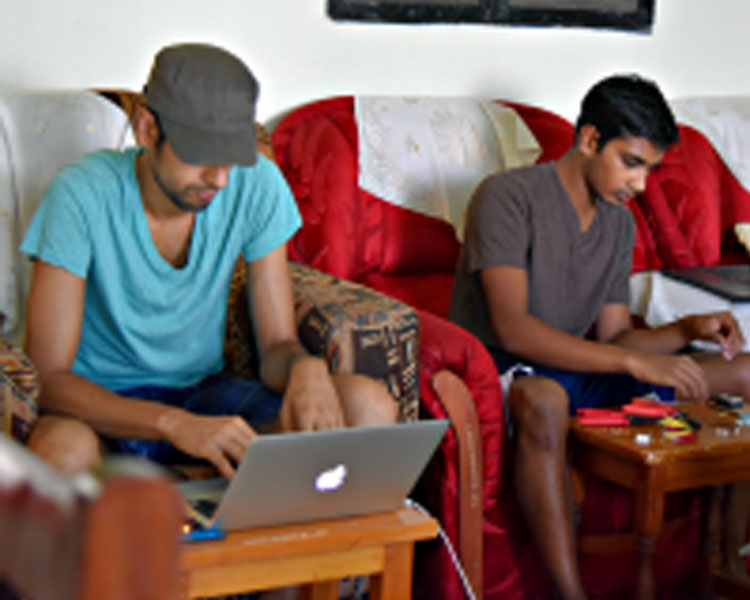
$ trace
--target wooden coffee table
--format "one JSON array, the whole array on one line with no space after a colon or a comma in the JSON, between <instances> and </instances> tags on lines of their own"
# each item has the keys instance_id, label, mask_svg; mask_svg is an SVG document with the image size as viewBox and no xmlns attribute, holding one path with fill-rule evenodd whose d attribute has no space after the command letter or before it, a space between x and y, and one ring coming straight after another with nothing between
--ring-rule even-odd
<instances>
[{"instance_id":1,"label":"wooden coffee table","mask_svg":"<svg viewBox=\"0 0 750 600\"><path fill-rule=\"evenodd\" d=\"M653 557L656 541L663 524L665 495L670 492L698 488L712 488L710 514L704 516L703 522L708 525L704 535L705 577L703 583L705 594L710 594L710 578L719 561L720 529L720 492L725 484L740 480L750 479L750 427L736 426L734 417L710 407L701 405L680 405L683 410L702 424L695 441L687 443L677 443L663 438L659 426L635 427L595 427L572 425L571 445L575 467L633 490L636 502L634 526L639 540L640 561L635 598L649 600L654 597ZM635 437L639 433L651 434L651 442L647 445L636 444Z\"/></svg>"},{"instance_id":2,"label":"wooden coffee table","mask_svg":"<svg viewBox=\"0 0 750 600\"><path fill-rule=\"evenodd\" d=\"M181 553L181 565L186 596L192 598L234 594L294 585L303 585L303 598L333 600L338 598L338 580L345 576L370 575L370 597L385 600L405 600L411 597L414 541L436 537L438 530L437 521L412 508L405 507L394 511L350 518L256 529L229 533L224 540L184 544Z\"/></svg>"}]
</instances>

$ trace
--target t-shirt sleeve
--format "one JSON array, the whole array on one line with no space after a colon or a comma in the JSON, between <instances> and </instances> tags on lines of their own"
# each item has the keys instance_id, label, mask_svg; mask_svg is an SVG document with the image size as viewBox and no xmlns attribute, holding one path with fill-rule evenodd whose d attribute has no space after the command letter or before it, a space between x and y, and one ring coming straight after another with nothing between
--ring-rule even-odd
<instances>
[{"instance_id":1,"label":"t-shirt sleeve","mask_svg":"<svg viewBox=\"0 0 750 600\"><path fill-rule=\"evenodd\" d=\"M42 260L54 266L60 267L78 277L85 278L90 265L92 252L86 212L80 202L79 197L69 179L69 171L63 170L52 181L45 192L39 206L30 223L20 247L30 258Z\"/></svg>"},{"instance_id":2,"label":"t-shirt sleeve","mask_svg":"<svg viewBox=\"0 0 750 600\"><path fill-rule=\"evenodd\" d=\"M612 285L605 300L606 303L622 303L629 304L629 284L630 274L632 267L632 261L635 231L634 230L634 223L629 209L623 208L620 226L621 235L620 233L621 242L619 246L619 250L615 258L616 262L615 267L615 276L612 281Z\"/></svg>"},{"instance_id":3,"label":"t-shirt sleeve","mask_svg":"<svg viewBox=\"0 0 750 600\"><path fill-rule=\"evenodd\" d=\"M495 175L484 180L476 190L469 206L464 243L468 270L474 272L492 266L510 266L526 268L529 237L528 218L529 208L523 200L521 189L508 181L507 176Z\"/></svg>"},{"instance_id":4,"label":"t-shirt sleeve","mask_svg":"<svg viewBox=\"0 0 750 600\"><path fill-rule=\"evenodd\" d=\"M263 157L259 157L259 162L256 166L260 171L260 179L262 183L256 188L254 193L258 195L256 201L252 204L254 208L248 216L252 223L253 234L244 245L243 252L245 260L249 262L261 258L288 241L301 226L302 220L294 198L283 176L278 169L275 164Z\"/></svg>"}]
</instances>

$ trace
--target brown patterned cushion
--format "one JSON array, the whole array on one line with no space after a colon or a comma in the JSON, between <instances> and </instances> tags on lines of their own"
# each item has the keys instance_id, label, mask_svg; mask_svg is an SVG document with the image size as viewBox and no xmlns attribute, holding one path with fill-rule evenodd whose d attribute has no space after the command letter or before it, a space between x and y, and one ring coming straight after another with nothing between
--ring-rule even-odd
<instances>
[{"instance_id":1,"label":"brown patterned cushion","mask_svg":"<svg viewBox=\"0 0 750 600\"><path fill-rule=\"evenodd\" d=\"M301 341L311 353L325 357L333 373L361 373L384 381L393 397L399 402L401 419L407 421L417 419L419 402L417 371L419 324L415 311L410 307L385 295L355 283L337 278L300 264L291 263L290 268L294 287L296 320ZM241 376L255 376L257 368L251 325L248 318L244 268L240 259L234 275L228 313L226 355L227 363L231 371Z\"/></svg>"},{"instance_id":2,"label":"brown patterned cushion","mask_svg":"<svg viewBox=\"0 0 750 600\"><path fill-rule=\"evenodd\" d=\"M235 376L247 378L258 378L258 360L256 351L254 335L248 312L249 308L245 284L246 278L244 259L240 257L235 266L229 294L224 352L226 366Z\"/></svg>"},{"instance_id":3,"label":"brown patterned cushion","mask_svg":"<svg viewBox=\"0 0 750 600\"><path fill-rule=\"evenodd\" d=\"M38 414L37 398L38 394L38 380L36 371L29 359L18 349L0 336L0 432L3 432L25 443Z\"/></svg>"}]
</instances>

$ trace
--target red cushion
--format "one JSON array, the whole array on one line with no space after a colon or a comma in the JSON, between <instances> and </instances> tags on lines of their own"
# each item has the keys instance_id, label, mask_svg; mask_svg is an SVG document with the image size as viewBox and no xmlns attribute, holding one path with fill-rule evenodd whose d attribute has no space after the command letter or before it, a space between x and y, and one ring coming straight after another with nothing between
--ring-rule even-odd
<instances>
[{"instance_id":1,"label":"red cushion","mask_svg":"<svg viewBox=\"0 0 750 600\"><path fill-rule=\"evenodd\" d=\"M447 318L450 306L453 278L453 273L428 273L420 276L410 275L387 275L380 273L372 272L358 279L358 282L381 291L398 299L416 308Z\"/></svg>"},{"instance_id":2,"label":"red cushion","mask_svg":"<svg viewBox=\"0 0 750 600\"><path fill-rule=\"evenodd\" d=\"M637 231L633 270L656 269L664 267L688 267L733 262L731 255L741 252L734 239L732 228L737 221L750 221L750 196L727 168L707 138L693 128L680 125L680 141L665 153L663 163L650 175L645 192L630 201L630 207L636 219Z\"/></svg>"},{"instance_id":3,"label":"red cushion","mask_svg":"<svg viewBox=\"0 0 750 600\"><path fill-rule=\"evenodd\" d=\"M382 203L360 191L357 185L357 169L356 130L353 119L351 97L324 100L301 107L282 120L272 134L275 159L285 176L297 200L305 225L293 239L289 247L290 257L340 277L354 278L369 270L376 269L380 263L382 230Z\"/></svg>"},{"instance_id":4,"label":"red cushion","mask_svg":"<svg viewBox=\"0 0 750 600\"><path fill-rule=\"evenodd\" d=\"M575 134L575 129L573 124L556 114L547 110L526 104L506 101L501 102L514 109L524 121L542 147L542 153L536 162L540 163L556 160L565 154L572 146Z\"/></svg>"},{"instance_id":5,"label":"red cushion","mask_svg":"<svg viewBox=\"0 0 750 600\"><path fill-rule=\"evenodd\" d=\"M382 262L379 269L382 274L400 275L421 274L441 272L453 275L460 250L460 245L450 224L437 218L430 217L383 201L383 222L385 229L384 233Z\"/></svg>"}]
</instances>

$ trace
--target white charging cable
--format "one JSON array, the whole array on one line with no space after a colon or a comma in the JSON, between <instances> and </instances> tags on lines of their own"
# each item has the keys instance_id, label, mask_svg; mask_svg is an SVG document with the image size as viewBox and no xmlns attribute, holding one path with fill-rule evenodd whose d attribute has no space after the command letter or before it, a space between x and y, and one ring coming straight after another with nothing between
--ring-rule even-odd
<instances>
[{"instance_id":1,"label":"white charging cable","mask_svg":"<svg viewBox=\"0 0 750 600\"><path fill-rule=\"evenodd\" d=\"M465 592L469 600L476 600L476 597L466 574L451 542L441 525L438 519L434 519L438 522L438 532L439 536L445 545L462 584ZM419 503L407 497L404 501L406 505L415 509L430 518L435 518Z\"/></svg>"}]
</instances>

